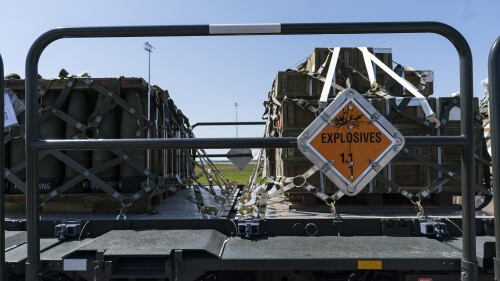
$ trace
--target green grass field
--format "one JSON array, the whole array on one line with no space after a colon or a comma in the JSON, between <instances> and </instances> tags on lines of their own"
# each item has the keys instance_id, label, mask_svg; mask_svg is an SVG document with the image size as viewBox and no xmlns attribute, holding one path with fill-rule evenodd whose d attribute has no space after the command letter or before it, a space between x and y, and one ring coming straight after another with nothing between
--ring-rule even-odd
<instances>
[{"instance_id":1,"label":"green grass field","mask_svg":"<svg viewBox=\"0 0 500 281\"><path fill-rule=\"evenodd\" d=\"M228 162L215 162L214 164L224 177L229 180L235 181L239 184L244 184L248 181L253 170L256 164L255 162L251 162L245 166L244 170L240 170L233 165L232 163ZM200 183L204 184L208 184L208 181L206 177L200 178ZM200 173L201 170L199 168L195 168L196 174Z\"/></svg>"}]
</instances>

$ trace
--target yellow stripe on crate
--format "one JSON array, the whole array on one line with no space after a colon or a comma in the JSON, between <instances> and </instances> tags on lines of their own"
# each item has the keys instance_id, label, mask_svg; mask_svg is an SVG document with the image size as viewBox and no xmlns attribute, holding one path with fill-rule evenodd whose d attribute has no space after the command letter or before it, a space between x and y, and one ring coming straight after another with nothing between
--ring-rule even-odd
<instances>
[{"instance_id":1,"label":"yellow stripe on crate","mask_svg":"<svg viewBox=\"0 0 500 281\"><path fill-rule=\"evenodd\" d=\"M382 261L380 260L358 260L358 270L381 270L382 268Z\"/></svg>"}]
</instances>

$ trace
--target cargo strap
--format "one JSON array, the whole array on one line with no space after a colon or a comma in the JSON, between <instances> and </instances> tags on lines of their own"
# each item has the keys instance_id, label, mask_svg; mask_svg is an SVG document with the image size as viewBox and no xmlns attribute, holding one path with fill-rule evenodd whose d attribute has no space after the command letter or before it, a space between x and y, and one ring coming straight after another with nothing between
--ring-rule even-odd
<instances>
[{"instance_id":1,"label":"cargo strap","mask_svg":"<svg viewBox=\"0 0 500 281\"><path fill-rule=\"evenodd\" d=\"M393 188L398 194L399 194L406 198L410 200L410 202L414 205L417 212L417 216L420 217L426 217L424 209L421 204L421 199L420 194L413 194L409 192L399 185L398 185L381 174L377 174L375 178L379 181L385 184L385 186L387 189L389 193L391 193Z\"/></svg>"},{"instance_id":2,"label":"cargo strap","mask_svg":"<svg viewBox=\"0 0 500 281\"><path fill-rule=\"evenodd\" d=\"M216 177L215 179L217 183L220 187L229 185L228 181L217 168L213 162L210 159L206 153L205 150L199 149L197 152L203 156L199 158L203 161L204 158L205 163L209 166L212 172ZM194 159L191 160L195 163ZM203 164L201 160L200 162Z\"/></svg>"},{"instance_id":3,"label":"cargo strap","mask_svg":"<svg viewBox=\"0 0 500 281\"><path fill-rule=\"evenodd\" d=\"M413 99L414 98L399 98L400 102L398 106L397 102L398 98L388 98L385 100L387 100L389 104L394 110L392 110L389 114L385 116L387 120L391 120L398 114L417 123L421 124L429 128L434 129L434 124L433 126L431 122L424 118L420 118L416 116L405 111L405 110ZM420 102L420 100L416 101Z\"/></svg>"},{"instance_id":4,"label":"cargo strap","mask_svg":"<svg viewBox=\"0 0 500 281\"><path fill-rule=\"evenodd\" d=\"M107 88L97 83L95 83L93 79L87 78L82 81L91 88L105 96L110 97L117 104L121 107L127 112L132 115L137 119L138 126L136 131L135 136L138 137L142 136L143 131L146 126L140 124L142 119L146 120L146 124L148 123L145 117L142 115L133 107L122 98L118 95L111 91ZM119 80L113 78L113 87L119 90L120 85L119 84Z\"/></svg>"},{"instance_id":5,"label":"cargo strap","mask_svg":"<svg viewBox=\"0 0 500 281\"><path fill-rule=\"evenodd\" d=\"M215 177L212 177L205 167L205 165L201 159L199 164L195 160L191 159L191 160L198 168L202 170L202 172L196 177L198 178L193 178L192 180L197 183L197 186L200 186L212 195L217 197L217 195L214 188L213 187L212 181L214 180L216 181L216 185L220 187L222 189L224 189L224 185L221 184L218 180L218 179L217 175ZM209 188L207 188L201 184L198 180L201 176L206 176L208 180L209 184ZM215 174L220 174L220 173L216 168L215 173ZM225 183L227 187L227 185L229 184Z\"/></svg>"},{"instance_id":6,"label":"cargo strap","mask_svg":"<svg viewBox=\"0 0 500 281\"><path fill-rule=\"evenodd\" d=\"M318 114L320 110L320 108L316 108L306 101L302 99L300 99L297 101L297 105L306 110L308 110L313 113L316 114Z\"/></svg>"},{"instance_id":7,"label":"cargo strap","mask_svg":"<svg viewBox=\"0 0 500 281\"><path fill-rule=\"evenodd\" d=\"M80 131L80 133L78 133L74 136L70 137L74 139L78 137L81 138L86 138L86 132L88 131L89 127L86 125L79 122L73 118L69 115L60 110L55 108L50 107L46 109L51 111L51 113L57 117L62 120L67 124Z\"/></svg>"},{"instance_id":8,"label":"cargo strap","mask_svg":"<svg viewBox=\"0 0 500 281\"><path fill-rule=\"evenodd\" d=\"M342 91L346 89L337 84L333 82L333 78L337 62L339 58L340 48L337 47L332 50L328 48L329 52L325 61L315 72L309 71L305 69L305 62L299 66L298 66L297 70L289 70L307 75L324 83L321 95L319 96L321 97L326 96L322 99L328 99L329 91L333 88ZM323 71L328 64L327 78L322 76ZM320 102L322 100L320 97Z\"/></svg>"},{"instance_id":9,"label":"cargo strap","mask_svg":"<svg viewBox=\"0 0 500 281\"><path fill-rule=\"evenodd\" d=\"M260 175L261 177L261 182L263 178L264 179L267 179L268 171L267 172L268 167L267 162L267 153L265 149L261 149L259 153L259 155L257 159L257 162L251 175L249 181L248 185L248 189L252 192L254 191L257 185L256 184L257 179L259 176L259 172L262 168L262 171Z\"/></svg>"},{"instance_id":10,"label":"cargo strap","mask_svg":"<svg viewBox=\"0 0 500 281\"><path fill-rule=\"evenodd\" d=\"M449 100L448 102L445 106L443 113L441 115L441 121L442 127L439 129L441 129L441 133L444 135L446 129L447 123L448 125L451 110L455 107L461 108L460 107L460 96L456 96ZM479 124L482 125L483 118L479 112L474 112L474 121Z\"/></svg>"},{"instance_id":11,"label":"cargo strap","mask_svg":"<svg viewBox=\"0 0 500 281\"><path fill-rule=\"evenodd\" d=\"M357 48L362 51L365 64L368 75L368 77L370 84L371 91L375 91L378 87L378 85L375 79L375 76L373 66L368 54L369 54L368 48L364 47Z\"/></svg>"},{"instance_id":12,"label":"cargo strap","mask_svg":"<svg viewBox=\"0 0 500 281\"><path fill-rule=\"evenodd\" d=\"M75 78L71 77L72 78L69 78L64 88L59 94L53 106L53 107L58 109L62 107L65 101L71 92L75 84L76 83Z\"/></svg>"},{"instance_id":13,"label":"cargo strap","mask_svg":"<svg viewBox=\"0 0 500 281\"><path fill-rule=\"evenodd\" d=\"M450 169L446 168L439 164L431 160L429 157L421 155L408 148L403 148L402 152L410 157L414 158L414 159L427 165L438 170L448 177L457 181L461 182L461 175L460 171L454 171ZM487 189L487 188L476 183L475 182L474 187L475 189L486 195L491 195L491 191Z\"/></svg>"},{"instance_id":14,"label":"cargo strap","mask_svg":"<svg viewBox=\"0 0 500 281\"><path fill-rule=\"evenodd\" d=\"M43 122L53 116L55 110L59 110L63 105L73 88L75 84L75 78L70 78L66 84L64 88L58 95L56 100L53 105L48 106L42 109L39 104L40 109L39 110L40 115L39 122ZM42 99L49 90L51 85L54 80L46 80L44 86L39 89L39 98Z\"/></svg>"},{"instance_id":15,"label":"cargo strap","mask_svg":"<svg viewBox=\"0 0 500 281\"><path fill-rule=\"evenodd\" d=\"M277 132L276 131L280 126L280 118L279 113L278 113L281 106L281 104L272 94L273 91L269 93L268 97L268 101L264 103L265 107L265 111L262 117L263 120L267 119L267 122L273 126L270 126L266 125L266 132L270 131L269 132L270 136L275 136Z\"/></svg>"},{"instance_id":16,"label":"cargo strap","mask_svg":"<svg viewBox=\"0 0 500 281\"><path fill-rule=\"evenodd\" d=\"M43 80L43 85L38 87L38 98L41 99L43 98L46 93L47 93L51 86L54 80Z\"/></svg>"},{"instance_id":17,"label":"cargo strap","mask_svg":"<svg viewBox=\"0 0 500 281\"><path fill-rule=\"evenodd\" d=\"M403 77L405 72L404 67L399 64L397 64L395 68L393 70L398 76ZM384 85L384 89L387 91L393 87L398 84L395 79L391 77L391 79Z\"/></svg>"},{"instance_id":18,"label":"cargo strap","mask_svg":"<svg viewBox=\"0 0 500 281\"><path fill-rule=\"evenodd\" d=\"M404 87L420 101L421 106L426 118L433 123L435 123L435 127L438 128L440 125L440 121L436 117L434 112L428 103L426 98L410 83L406 80L397 74L390 68L381 61L375 56L369 52L365 52L363 56L368 56L372 62L373 62ZM360 48L357 48L362 51L364 51Z\"/></svg>"},{"instance_id":19,"label":"cargo strap","mask_svg":"<svg viewBox=\"0 0 500 281\"><path fill-rule=\"evenodd\" d=\"M390 180L381 174L380 173L376 175L375 179L376 179L384 184L388 191L388 193L394 193L392 192L398 193L407 198L411 200L415 195L405 190L404 188Z\"/></svg>"},{"instance_id":20,"label":"cargo strap","mask_svg":"<svg viewBox=\"0 0 500 281\"><path fill-rule=\"evenodd\" d=\"M265 189L261 188L261 189L257 191L256 196L257 214L258 218L263 219L265 218L265 214L267 206L268 194Z\"/></svg>"},{"instance_id":21,"label":"cargo strap","mask_svg":"<svg viewBox=\"0 0 500 281\"><path fill-rule=\"evenodd\" d=\"M9 169L5 168L5 176L7 180L8 180L21 190L24 193L26 193L26 183L23 181L18 177L17 177L15 173L17 173L25 169L26 165L26 161L25 160L13 166ZM38 153L38 160L42 159L48 155L49 155L49 151L42 151Z\"/></svg>"},{"instance_id":22,"label":"cargo strap","mask_svg":"<svg viewBox=\"0 0 500 281\"><path fill-rule=\"evenodd\" d=\"M296 187L302 187L305 185L309 185L306 180L316 172L319 171L319 167L313 166L311 168L306 171L303 175L294 177L280 177L277 183L279 185L283 183L287 183L287 185L277 190L270 194L269 193L269 198L275 197ZM298 181L303 181L301 182Z\"/></svg>"},{"instance_id":23,"label":"cargo strap","mask_svg":"<svg viewBox=\"0 0 500 281\"><path fill-rule=\"evenodd\" d=\"M119 80L115 79L111 80L112 91L101 85L93 82L92 79L87 78L83 82L91 88L97 91L105 96L103 103L99 104L93 114L95 117L94 121L91 125L97 129L104 114L113 109L117 103L138 119L139 114L133 114L138 112L126 102L115 94L120 89ZM72 138L86 138L85 134L89 127L77 121L70 116L59 109L69 95L75 83L75 78L69 78L65 87L53 105L42 109L43 115L46 119L51 113L72 126L81 132ZM78 172L82 174L101 189L115 198L121 203L126 198L110 186L77 162L59 152L51 153L51 154ZM151 179L156 179L156 176L150 176L150 172L145 169L141 164L121 151L114 150L112 151L123 160L119 161L110 161L102 165L110 168L123 162L125 162ZM130 202L135 202L150 192L152 188L147 186L130 196ZM51 196L45 197L49 200L71 187L74 183L70 180L71 185L67 183L61 187L51 192ZM139 126L135 136L141 136L143 127ZM102 137L97 130L95 137ZM110 163L115 165L109 167ZM110 99L114 101L113 105Z\"/></svg>"},{"instance_id":24,"label":"cargo strap","mask_svg":"<svg viewBox=\"0 0 500 281\"><path fill-rule=\"evenodd\" d=\"M50 154L68 165L73 169L78 172L108 194L114 197L117 201L122 202L126 199L125 196L111 187L105 182L92 173L87 169L77 162L60 151L50 151ZM56 197L59 193L57 188L51 192L50 191L50 195L49 199Z\"/></svg>"},{"instance_id":25,"label":"cargo strap","mask_svg":"<svg viewBox=\"0 0 500 281\"><path fill-rule=\"evenodd\" d=\"M42 199L42 202L46 202L56 197L83 180L83 179L87 178L85 174L81 173L80 174L72 178L59 187L49 193L45 194ZM95 166L88 170L89 174L96 174L103 171L113 167L122 163L122 159L116 158L96 166ZM86 168L78 163L77 168L81 170Z\"/></svg>"},{"instance_id":26,"label":"cargo strap","mask_svg":"<svg viewBox=\"0 0 500 281\"><path fill-rule=\"evenodd\" d=\"M327 73L326 79L324 83L322 91L320 96L319 103L320 108L322 109L326 108L328 97L329 94L331 89L332 83L334 77L335 69L337 64L340 51L340 47L335 47L331 53L331 57Z\"/></svg>"},{"instance_id":27,"label":"cargo strap","mask_svg":"<svg viewBox=\"0 0 500 281\"><path fill-rule=\"evenodd\" d=\"M276 177L276 179L269 179L267 183L270 186L279 186L282 187L267 195L266 200L275 197L284 193L294 188L298 187L303 189L307 191L323 201L328 205L333 204L344 195L341 191L338 192L331 196L326 194L319 188L310 184L307 179L315 173L320 170L320 169L315 166L310 167L303 175L294 177ZM264 213L265 207L260 200L260 202L257 202L260 216Z\"/></svg>"},{"instance_id":28,"label":"cargo strap","mask_svg":"<svg viewBox=\"0 0 500 281\"><path fill-rule=\"evenodd\" d=\"M18 188L24 193L26 193L26 183L23 181L13 173L9 169L5 168L4 173L6 179L8 180Z\"/></svg>"},{"instance_id":29,"label":"cargo strap","mask_svg":"<svg viewBox=\"0 0 500 281\"><path fill-rule=\"evenodd\" d=\"M452 179L451 178L445 174L440 177L434 181L428 186L421 189L416 195L422 198L426 198L432 193L439 193L439 192L442 188L442 186Z\"/></svg>"}]
</instances>

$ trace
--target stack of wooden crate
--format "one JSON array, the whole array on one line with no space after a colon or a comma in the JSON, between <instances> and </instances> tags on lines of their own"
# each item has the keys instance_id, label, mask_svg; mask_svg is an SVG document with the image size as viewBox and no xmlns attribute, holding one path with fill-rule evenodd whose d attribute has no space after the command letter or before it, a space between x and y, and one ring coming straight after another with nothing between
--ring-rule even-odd
<instances>
[{"instance_id":1,"label":"stack of wooden crate","mask_svg":"<svg viewBox=\"0 0 500 281\"><path fill-rule=\"evenodd\" d=\"M345 88L348 77L352 88L363 94L376 109L385 116L393 112L393 116L390 122L405 136L448 135L460 135L460 121L452 118L441 128L437 129L433 125L415 121L414 119L425 121L425 117L419 102L399 84L395 83L388 74L374 66L376 81L381 86L378 90L384 97L371 92L364 60L358 48L341 48L333 82ZM315 75L326 77L328 66L320 68L327 59L330 50L326 48L316 48L304 63L295 71L278 72L269 99L270 112L277 112L277 118L270 125L274 137L296 137L316 118L316 114L297 103L301 99L316 108L324 85ZM428 186L443 174L439 170L404 154L400 153L381 173L390 180L410 192L415 193ZM272 176L292 177L301 175L313 165L297 148L287 148L267 151ZM430 97L433 93L433 72L428 70L415 70L397 65L396 72L410 82L426 97L430 106L440 120L448 103L452 101L456 103L457 98L440 98ZM410 149L429 160L446 168L460 172L460 152L459 148L439 147L415 147ZM460 181L450 180L437 190L440 195L430 196L439 204L451 201L451 196L460 193ZM370 202L381 203L389 190L384 184L374 180L361 192L377 194L370 196ZM326 193L332 194L338 190L332 182L325 177L321 179L318 171L307 181L313 185L323 188ZM370 52L392 69L392 54L390 49L367 48ZM476 148L481 146L482 125L477 122L475 126L476 140ZM289 197L307 198L305 190L297 188L289 192ZM476 167L476 184L482 184L482 173L483 165L478 163ZM405 108L396 108L399 103L412 99ZM332 88L329 97L330 102L339 91ZM474 110L478 112L478 102L475 98ZM415 118L407 118L401 112L409 114Z\"/></svg>"}]
</instances>

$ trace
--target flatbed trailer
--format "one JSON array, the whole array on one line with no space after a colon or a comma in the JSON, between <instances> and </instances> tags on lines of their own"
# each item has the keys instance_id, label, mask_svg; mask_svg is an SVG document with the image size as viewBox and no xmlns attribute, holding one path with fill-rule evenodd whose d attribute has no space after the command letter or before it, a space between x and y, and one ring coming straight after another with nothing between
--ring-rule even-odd
<instances>
[{"instance_id":1,"label":"flatbed trailer","mask_svg":"<svg viewBox=\"0 0 500 281\"><path fill-rule=\"evenodd\" d=\"M36 40L29 52L26 65L26 86L27 210L25 219L4 220L4 200L0 200L0 219L4 225L0 237L0 252L5 255L1 276L21 280L420 280L493 280L492 267L499 268L492 249L500 247L493 236L497 227L492 217L477 217L474 208L473 172L474 156L473 127L472 101L472 58L468 44L461 34L449 26L434 22L401 22L397 23L348 23L172 26L64 28L49 31ZM164 140L130 139L86 140L40 140L37 131L37 70L38 60L45 47L56 40L66 38L108 37L182 36L340 34L398 33L436 33L449 39L457 49L460 60L461 126L462 135L454 137L406 137L406 146L448 145L462 147L462 202L461 217L446 217L444 223L448 226L449 236L441 238L422 235L418 217L381 217L269 218L253 221L242 221L231 218L235 204L228 204L225 218L213 219L154 220L138 219L117 220L101 218L75 222L40 218L36 172L38 164L37 154L44 150L93 149L105 149L111 146L129 149L200 148L262 148L297 147L297 138L264 139L260 138ZM493 174L497 174L495 135L500 129L495 127L497 105L492 97ZM74 231L65 239L54 235L56 226L62 223ZM490 98L500 90L492 68L490 72ZM500 190L494 176L494 191ZM499 53L495 44L492 54ZM494 210L497 218L500 211ZM499 57L494 55L490 62Z\"/></svg>"},{"instance_id":2,"label":"flatbed trailer","mask_svg":"<svg viewBox=\"0 0 500 281\"><path fill-rule=\"evenodd\" d=\"M345 218L341 221L335 221L330 218L305 219L267 219L259 223L259 234L248 239L235 235L235 223L226 219L204 220L194 219L172 220L92 220L87 223L84 237L62 241L54 236L53 231L58 221L41 221L40 258L44 280L56 280L62 276L74 280L131 280L135 278L142 280L324 280L328 278L340 278L332 280L380 280L367 274L385 276L386 280L418 280L417 278L433 278L429 280L459 280L462 240L459 230L450 226L450 236L441 241L414 233L419 226L416 218L381 219L377 218ZM476 220L477 228L486 230L477 238L476 255L480 273L477 280L492 280L494 244L493 228L490 218ZM6 231L6 261L10 276L24 278L27 247L25 231ZM297 233L297 224L316 229L315 233ZM348 275L364 273L368 276L348 279ZM7 227L23 226L23 222L13 222ZM456 225L460 225L460 219L452 219Z\"/></svg>"}]
</instances>

